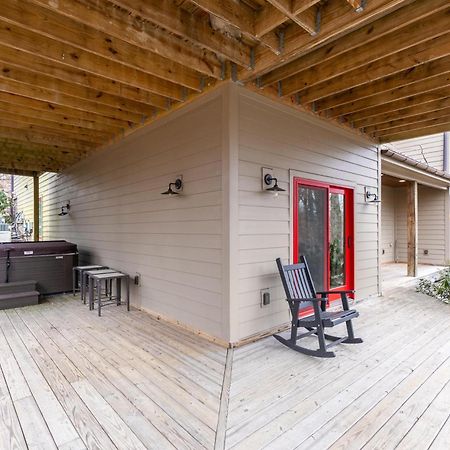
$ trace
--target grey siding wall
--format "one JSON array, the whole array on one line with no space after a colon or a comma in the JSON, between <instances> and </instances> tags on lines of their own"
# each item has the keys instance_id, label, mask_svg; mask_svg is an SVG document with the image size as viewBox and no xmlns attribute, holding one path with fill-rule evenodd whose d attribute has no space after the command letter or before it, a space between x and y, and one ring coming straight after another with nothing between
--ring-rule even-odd
<instances>
[{"instance_id":1,"label":"grey siding wall","mask_svg":"<svg viewBox=\"0 0 450 450\"><path fill-rule=\"evenodd\" d=\"M44 198L45 239L65 239L78 243L82 262L93 262L108 265L131 274L140 273L142 278L141 287L132 287L132 304L228 341L228 331L224 322L223 274L222 171L222 132L223 100L221 94L192 105L138 132L116 145L86 160L61 175L48 174L41 178L41 191ZM175 199L160 194L178 175L183 175L184 193ZM58 217L59 208L69 200L71 204L70 216Z\"/></svg>"},{"instance_id":2,"label":"grey siding wall","mask_svg":"<svg viewBox=\"0 0 450 450\"><path fill-rule=\"evenodd\" d=\"M446 263L445 252L445 221L446 217L445 213L446 209L445 204L447 195L447 191L419 185L418 190L418 260L419 264L429 264L442 265ZM395 224L396 254L398 262L407 262L407 239L406 204L405 200L406 196L406 192L405 188L395 188ZM424 250L428 250L427 256Z\"/></svg>"},{"instance_id":3,"label":"grey siding wall","mask_svg":"<svg viewBox=\"0 0 450 450\"><path fill-rule=\"evenodd\" d=\"M382 263L395 262L395 243L396 239L395 234L395 219L396 215L395 212L396 196L395 194L396 188L386 186L382 186L381 221L381 234L382 238L381 245L381 259Z\"/></svg>"},{"instance_id":4,"label":"grey siding wall","mask_svg":"<svg viewBox=\"0 0 450 450\"><path fill-rule=\"evenodd\" d=\"M281 288L274 260L280 256L285 262L290 258L292 237L291 226L291 199L290 184L294 175L316 180L355 187L355 253L357 295L360 299L378 293L378 205L364 203L364 185L376 191L378 186L378 166L376 149L363 141L334 129L291 110L242 90L239 102L239 286L238 290L239 304L239 339L244 338L256 333L275 327L288 321L288 310ZM276 199L261 191L261 167L272 167L280 185L287 190ZM260 291L264 288L272 288L272 304L264 308L260 308Z\"/></svg>"},{"instance_id":5,"label":"grey siding wall","mask_svg":"<svg viewBox=\"0 0 450 450\"><path fill-rule=\"evenodd\" d=\"M431 166L441 170L443 170L443 142L444 134L440 133L419 138L415 138L396 142L393 145L395 150L421 162L427 163Z\"/></svg>"},{"instance_id":6,"label":"grey siding wall","mask_svg":"<svg viewBox=\"0 0 450 450\"><path fill-rule=\"evenodd\" d=\"M419 194L418 198L419 210L419 221L418 225L419 231L418 235L419 241L418 252L419 256L418 259L419 263L442 265L446 263L445 258L445 209L446 191L434 189L426 186L419 186ZM428 255L425 254L425 250L428 250Z\"/></svg>"}]
</instances>

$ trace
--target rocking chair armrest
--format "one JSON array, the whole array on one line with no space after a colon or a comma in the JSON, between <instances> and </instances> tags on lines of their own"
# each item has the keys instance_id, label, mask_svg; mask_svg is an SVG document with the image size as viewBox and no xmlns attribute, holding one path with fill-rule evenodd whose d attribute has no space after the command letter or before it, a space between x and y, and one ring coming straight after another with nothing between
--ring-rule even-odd
<instances>
[{"instance_id":1,"label":"rocking chair armrest","mask_svg":"<svg viewBox=\"0 0 450 450\"><path fill-rule=\"evenodd\" d=\"M308 302L324 302L328 301L328 298L326 297L319 297L315 298L311 298L293 299L288 299L288 301L291 301L295 303Z\"/></svg>"},{"instance_id":2,"label":"rocking chair armrest","mask_svg":"<svg viewBox=\"0 0 450 450\"><path fill-rule=\"evenodd\" d=\"M335 290L331 291L321 291L316 293L321 295L324 294L342 294L340 293L349 294L354 294L355 292L355 290Z\"/></svg>"}]
</instances>

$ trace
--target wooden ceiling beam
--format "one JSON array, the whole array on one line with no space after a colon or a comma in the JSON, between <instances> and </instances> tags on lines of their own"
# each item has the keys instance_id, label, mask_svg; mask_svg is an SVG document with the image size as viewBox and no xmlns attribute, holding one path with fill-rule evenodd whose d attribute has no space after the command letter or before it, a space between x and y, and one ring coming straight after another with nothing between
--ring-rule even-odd
<instances>
[{"instance_id":1,"label":"wooden ceiling beam","mask_svg":"<svg viewBox=\"0 0 450 450\"><path fill-rule=\"evenodd\" d=\"M446 11L442 11L424 20L412 24L391 35L384 36L366 46L356 48L339 56L305 70L286 79L282 80L283 95L287 96L330 80L362 67L366 66L384 58L394 55L423 43L427 46L430 39L449 33L450 13L450 7Z\"/></svg>"},{"instance_id":2,"label":"wooden ceiling beam","mask_svg":"<svg viewBox=\"0 0 450 450\"><path fill-rule=\"evenodd\" d=\"M129 43L75 21L52 10L35 5L29 0L2 0L2 8L0 12L0 16L12 23L17 24L43 36L56 40L61 44L66 44L70 47L67 53L74 53L86 52L106 59L114 63L119 63L133 69L175 84L181 85L194 90L201 91L200 74L196 71L180 64L144 50ZM80 60L89 56L79 55Z\"/></svg>"},{"instance_id":3,"label":"wooden ceiling beam","mask_svg":"<svg viewBox=\"0 0 450 450\"><path fill-rule=\"evenodd\" d=\"M190 0L203 10L232 26L240 33L244 34L248 39L255 41L255 40L269 48L274 53L279 54L279 44L278 39L274 39L274 36L257 36L255 30L255 11L243 3L238 3L233 0Z\"/></svg>"},{"instance_id":4,"label":"wooden ceiling beam","mask_svg":"<svg viewBox=\"0 0 450 450\"><path fill-rule=\"evenodd\" d=\"M167 100L163 97L153 96L154 104L147 105L102 92L55 78L44 74L25 70L10 63L5 63L1 60L5 59L0 51L0 75L2 78L11 79L19 82L41 87L48 90L68 95L121 110L138 114L141 116L151 116L155 111L155 107L162 109L167 109L168 105Z\"/></svg>"},{"instance_id":5,"label":"wooden ceiling beam","mask_svg":"<svg viewBox=\"0 0 450 450\"><path fill-rule=\"evenodd\" d=\"M272 53L262 48L256 51L256 63L254 69L250 72L240 71L239 78L243 83L261 76L305 54L314 48L323 45L337 37L355 30L369 23L394 11L400 7L413 2L415 0L371 0L360 14L355 15L354 11L345 4L340 5L338 8L332 5L326 4L323 8L320 33L316 37L305 34L303 30L296 30L291 27L287 30L285 37L285 47L282 57L278 57Z\"/></svg>"},{"instance_id":6,"label":"wooden ceiling beam","mask_svg":"<svg viewBox=\"0 0 450 450\"><path fill-rule=\"evenodd\" d=\"M65 148L77 150L83 150L88 151L93 150L96 146L95 144L76 139L69 138L47 133L31 131L0 126L0 137L5 138L9 138L24 142L30 142L47 145L57 145Z\"/></svg>"},{"instance_id":7,"label":"wooden ceiling beam","mask_svg":"<svg viewBox=\"0 0 450 450\"><path fill-rule=\"evenodd\" d=\"M99 145L106 143L110 138L111 140L113 136L102 135L85 130L79 129L74 129L67 126L65 128L56 126L51 122L44 121L38 118L32 119L19 115L9 115L0 117L0 126L6 128L11 128L33 132L44 133L73 139L92 144Z\"/></svg>"},{"instance_id":8,"label":"wooden ceiling beam","mask_svg":"<svg viewBox=\"0 0 450 450\"><path fill-rule=\"evenodd\" d=\"M382 104L353 113L344 116L345 120L351 123L355 123L360 120L365 119L382 114L389 115L395 111L410 107L437 101L449 97L448 86L444 86L439 89L420 94L413 96L409 96L386 104Z\"/></svg>"},{"instance_id":9,"label":"wooden ceiling beam","mask_svg":"<svg viewBox=\"0 0 450 450\"><path fill-rule=\"evenodd\" d=\"M250 47L244 44L237 39L213 29L207 21L201 21L197 20L189 13L178 7L170 0L147 0L143 2L140 0L110 0L115 4L129 11L135 16L145 19L171 32L200 46L216 53L222 57L248 69L250 68L252 59L250 53Z\"/></svg>"},{"instance_id":10,"label":"wooden ceiling beam","mask_svg":"<svg viewBox=\"0 0 450 450\"><path fill-rule=\"evenodd\" d=\"M321 0L291 0L291 7L293 14L298 14L315 5L319 3L320 3Z\"/></svg>"},{"instance_id":11,"label":"wooden ceiling beam","mask_svg":"<svg viewBox=\"0 0 450 450\"><path fill-rule=\"evenodd\" d=\"M379 79L371 83L350 89L349 90L315 102L315 111L320 112L353 102L394 89L400 88L414 83L450 72L450 57L444 57L403 71L387 77Z\"/></svg>"},{"instance_id":12,"label":"wooden ceiling beam","mask_svg":"<svg viewBox=\"0 0 450 450\"><path fill-rule=\"evenodd\" d=\"M180 86L115 62L91 53L86 52L81 49L30 31L17 24L0 20L0 42L10 47L30 53L39 55L63 64L130 85L150 92L181 101L184 97L183 88Z\"/></svg>"},{"instance_id":13,"label":"wooden ceiling beam","mask_svg":"<svg viewBox=\"0 0 450 450\"><path fill-rule=\"evenodd\" d=\"M450 85L450 73L448 72L441 75L419 81L410 85L383 92L369 97L362 98L353 102L335 107L330 109L325 112L326 117L333 118L344 116L363 110L378 106L384 104L388 109L389 103L399 100L428 92L439 90L446 86Z\"/></svg>"},{"instance_id":14,"label":"wooden ceiling beam","mask_svg":"<svg viewBox=\"0 0 450 450\"><path fill-rule=\"evenodd\" d=\"M380 140L381 143L394 142L400 140L410 139L412 138L444 132L450 131L450 117L447 123L438 124L425 127L410 129L412 130L406 130L402 132L394 134L381 137Z\"/></svg>"},{"instance_id":15,"label":"wooden ceiling beam","mask_svg":"<svg viewBox=\"0 0 450 450\"><path fill-rule=\"evenodd\" d=\"M427 17L432 14L448 7L448 2L445 0L429 0L426 2L416 2L399 9L395 11L387 16L370 23L344 36L339 39L310 52L305 56L298 58L293 61L278 68L261 77L259 85L262 87L271 84L334 58L347 52L349 52L362 46L367 46L375 40L396 32L409 25Z\"/></svg>"},{"instance_id":16,"label":"wooden ceiling beam","mask_svg":"<svg viewBox=\"0 0 450 450\"><path fill-rule=\"evenodd\" d=\"M383 136L381 135L391 134L390 130L394 129L397 127L411 124L416 123L424 122L432 119L436 119L442 117L450 117L450 107L439 110L437 110L426 113L408 117L406 117L395 120L388 121L375 125L363 127L363 132L369 134L373 134L377 133L377 136Z\"/></svg>"},{"instance_id":17,"label":"wooden ceiling beam","mask_svg":"<svg viewBox=\"0 0 450 450\"><path fill-rule=\"evenodd\" d=\"M412 68L421 64L450 55L450 31L449 33L427 41L418 45L380 59L369 64L358 68L330 80L325 81L308 89L305 89L299 92L300 97L303 104L311 103L329 96L338 94L352 88L366 84Z\"/></svg>"},{"instance_id":18,"label":"wooden ceiling beam","mask_svg":"<svg viewBox=\"0 0 450 450\"><path fill-rule=\"evenodd\" d=\"M165 33L153 26L142 20L138 20L122 10L104 2L100 4L85 4L79 1L69 0L32 0L33 2L93 28L107 34L170 60L176 61L187 67L191 67L203 75L220 79L222 75L221 63L216 54L211 51L203 49L190 45L173 35Z\"/></svg>"},{"instance_id":19,"label":"wooden ceiling beam","mask_svg":"<svg viewBox=\"0 0 450 450\"><path fill-rule=\"evenodd\" d=\"M418 130L422 130L431 127L440 126L440 125L444 126L450 124L450 116L445 116L441 117L435 118L424 121L410 123L402 126L394 127L389 130L378 132L371 134L376 138L380 139L390 135L390 138L395 135L400 135L408 132ZM450 125L448 129L450 130Z\"/></svg>"},{"instance_id":20,"label":"wooden ceiling beam","mask_svg":"<svg viewBox=\"0 0 450 450\"><path fill-rule=\"evenodd\" d=\"M110 127L111 131L116 132L122 132L132 127L133 123L96 114L69 107L62 106L58 104L42 100L37 100L29 97L25 97L19 94L17 95L6 91L2 92L0 88L0 101L3 102L20 107L36 110L36 114L47 113L55 114L55 119L59 115L63 117L65 122L67 119L84 121L86 123L94 123L99 126L104 127Z\"/></svg>"},{"instance_id":21,"label":"wooden ceiling beam","mask_svg":"<svg viewBox=\"0 0 450 450\"><path fill-rule=\"evenodd\" d=\"M1 150L1 142L0 144L0 166L4 168L8 167L13 168L20 168L24 169L24 163L27 169L32 171L41 172L43 166L49 168L55 169L56 171L67 166L75 163L82 158L74 155L68 155L66 158L59 155L54 155L43 152L38 154L28 151L17 151L13 152Z\"/></svg>"},{"instance_id":22,"label":"wooden ceiling beam","mask_svg":"<svg viewBox=\"0 0 450 450\"><path fill-rule=\"evenodd\" d=\"M13 103L4 102L0 100L0 110L8 117L20 117L32 121L37 120L33 123L39 124L42 120L42 124L46 123L55 127L63 129L67 129L78 130L111 137L121 132L120 128L101 124L88 120L73 118L52 111L48 112L44 110L40 110Z\"/></svg>"},{"instance_id":23,"label":"wooden ceiling beam","mask_svg":"<svg viewBox=\"0 0 450 450\"><path fill-rule=\"evenodd\" d=\"M352 123L355 128L363 128L374 125L405 118L423 114L425 113L437 111L441 109L450 108L450 97L446 97L426 103L414 105L394 111L373 116L363 119L365 118L352 122Z\"/></svg>"},{"instance_id":24,"label":"wooden ceiling beam","mask_svg":"<svg viewBox=\"0 0 450 450\"><path fill-rule=\"evenodd\" d=\"M288 17L279 10L275 8L272 5L268 4L257 13L255 21L255 32L257 36L261 36L273 30L288 20ZM298 1L293 1L289 7L292 15L300 17L299 19L311 24L316 22L318 12L316 8L310 8L320 2L320 0L300 0Z\"/></svg>"},{"instance_id":25,"label":"wooden ceiling beam","mask_svg":"<svg viewBox=\"0 0 450 450\"><path fill-rule=\"evenodd\" d=\"M3 77L0 72L0 91L31 98L32 99L63 106L94 114L101 116L120 120L124 122L140 123L146 118L144 115L122 110L88 100L74 97L61 93L52 91Z\"/></svg>"},{"instance_id":26,"label":"wooden ceiling beam","mask_svg":"<svg viewBox=\"0 0 450 450\"><path fill-rule=\"evenodd\" d=\"M139 103L145 105L159 105L161 96L119 82L115 80L95 75L77 68L68 66L54 60L46 58L36 54L26 53L17 49L5 46L0 43L0 53L2 61L30 71L36 72L95 90L99 96L105 94L109 94ZM166 110L168 106L166 103Z\"/></svg>"},{"instance_id":27,"label":"wooden ceiling beam","mask_svg":"<svg viewBox=\"0 0 450 450\"><path fill-rule=\"evenodd\" d=\"M59 172L80 160L81 158L77 157L73 157L62 159L58 157L45 154L38 155L28 152L16 152L13 154L6 152L0 150L0 166L5 170L16 170L38 172Z\"/></svg>"},{"instance_id":28,"label":"wooden ceiling beam","mask_svg":"<svg viewBox=\"0 0 450 450\"><path fill-rule=\"evenodd\" d=\"M28 142L12 139L5 139L0 136L0 151L13 153L28 152L34 155L47 154L55 157L59 157L63 160L66 158L79 158L87 156L90 152L85 150L77 150L63 147L56 145L48 145Z\"/></svg>"},{"instance_id":29,"label":"wooden ceiling beam","mask_svg":"<svg viewBox=\"0 0 450 450\"><path fill-rule=\"evenodd\" d=\"M62 171L71 164L64 164L56 162L40 162L33 160L21 159L20 161L9 158L0 158L1 173L15 174L17 175L32 176L33 173L40 173L47 172L58 173Z\"/></svg>"},{"instance_id":30,"label":"wooden ceiling beam","mask_svg":"<svg viewBox=\"0 0 450 450\"><path fill-rule=\"evenodd\" d=\"M318 25L317 21L316 10L308 10L298 14L295 14L292 9L292 5L291 0L267 0L274 8L278 10L289 19L291 20L312 36L316 35L318 31Z\"/></svg>"}]
</instances>

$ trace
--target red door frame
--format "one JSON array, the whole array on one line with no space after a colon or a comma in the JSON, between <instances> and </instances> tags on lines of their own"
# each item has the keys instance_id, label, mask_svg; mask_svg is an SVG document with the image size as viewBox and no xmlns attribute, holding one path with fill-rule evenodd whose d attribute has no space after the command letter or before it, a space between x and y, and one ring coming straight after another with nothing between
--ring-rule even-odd
<instances>
[{"instance_id":1,"label":"red door frame","mask_svg":"<svg viewBox=\"0 0 450 450\"><path fill-rule=\"evenodd\" d=\"M345 278L346 282L345 286L334 288L337 290L342 289L346 289L350 290L354 289L354 193L354 189L346 186L342 186L294 177L293 182L293 203L294 201L293 210L293 263L298 262L298 201L298 186L300 185L325 189L327 192L327 199L325 215L326 219L325 248L329 249L330 232L329 213L329 196L330 192L339 193L344 193L345 233L346 250L345 273ZM329 251L328 251L324 262L327 276L326 285L326 290L329 290L330 284L330 270Z\"/></svg>"}]
</instances>

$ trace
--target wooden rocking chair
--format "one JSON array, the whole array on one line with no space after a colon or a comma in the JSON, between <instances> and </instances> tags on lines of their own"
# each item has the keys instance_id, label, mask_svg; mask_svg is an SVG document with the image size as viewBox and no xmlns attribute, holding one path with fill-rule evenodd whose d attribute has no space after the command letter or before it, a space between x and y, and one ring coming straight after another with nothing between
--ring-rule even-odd
<instances>
[{"instance_id":1,"label":"wooden rocking chair","mask_svg":"<svg viewBox=\"0 0 450 450\"><path fill-rule=\"evenodd\" d=\"M301 256L299 264L283 266L280 257L276 260L278 268L289 305L292 317L290 339L286 339L279 335L273 335L277 340L296 351L308 355L320 357L334 357L335 353L327 350L340 343L356 344L364 342L359 337L355 339L351 320L358 317L359 313L353 309L349 309L347 294L355 292L350 290L316 292L305 257ZM343 310L330 312L326 311L329 294L340 294ZM319 349L313 350L297 345L297 341L313 334L317 336L319 343ZM347 329L347 336L339 337L325 334L324 329L328 327L332 327L345 322ZM313 307L312 314L304 317L299 316L301 304L304 311L304 307ZM306 328L307 332L298 335L298 328ZM327 345L325 340L333 341Z\"/></svg>"}]
</instances>

